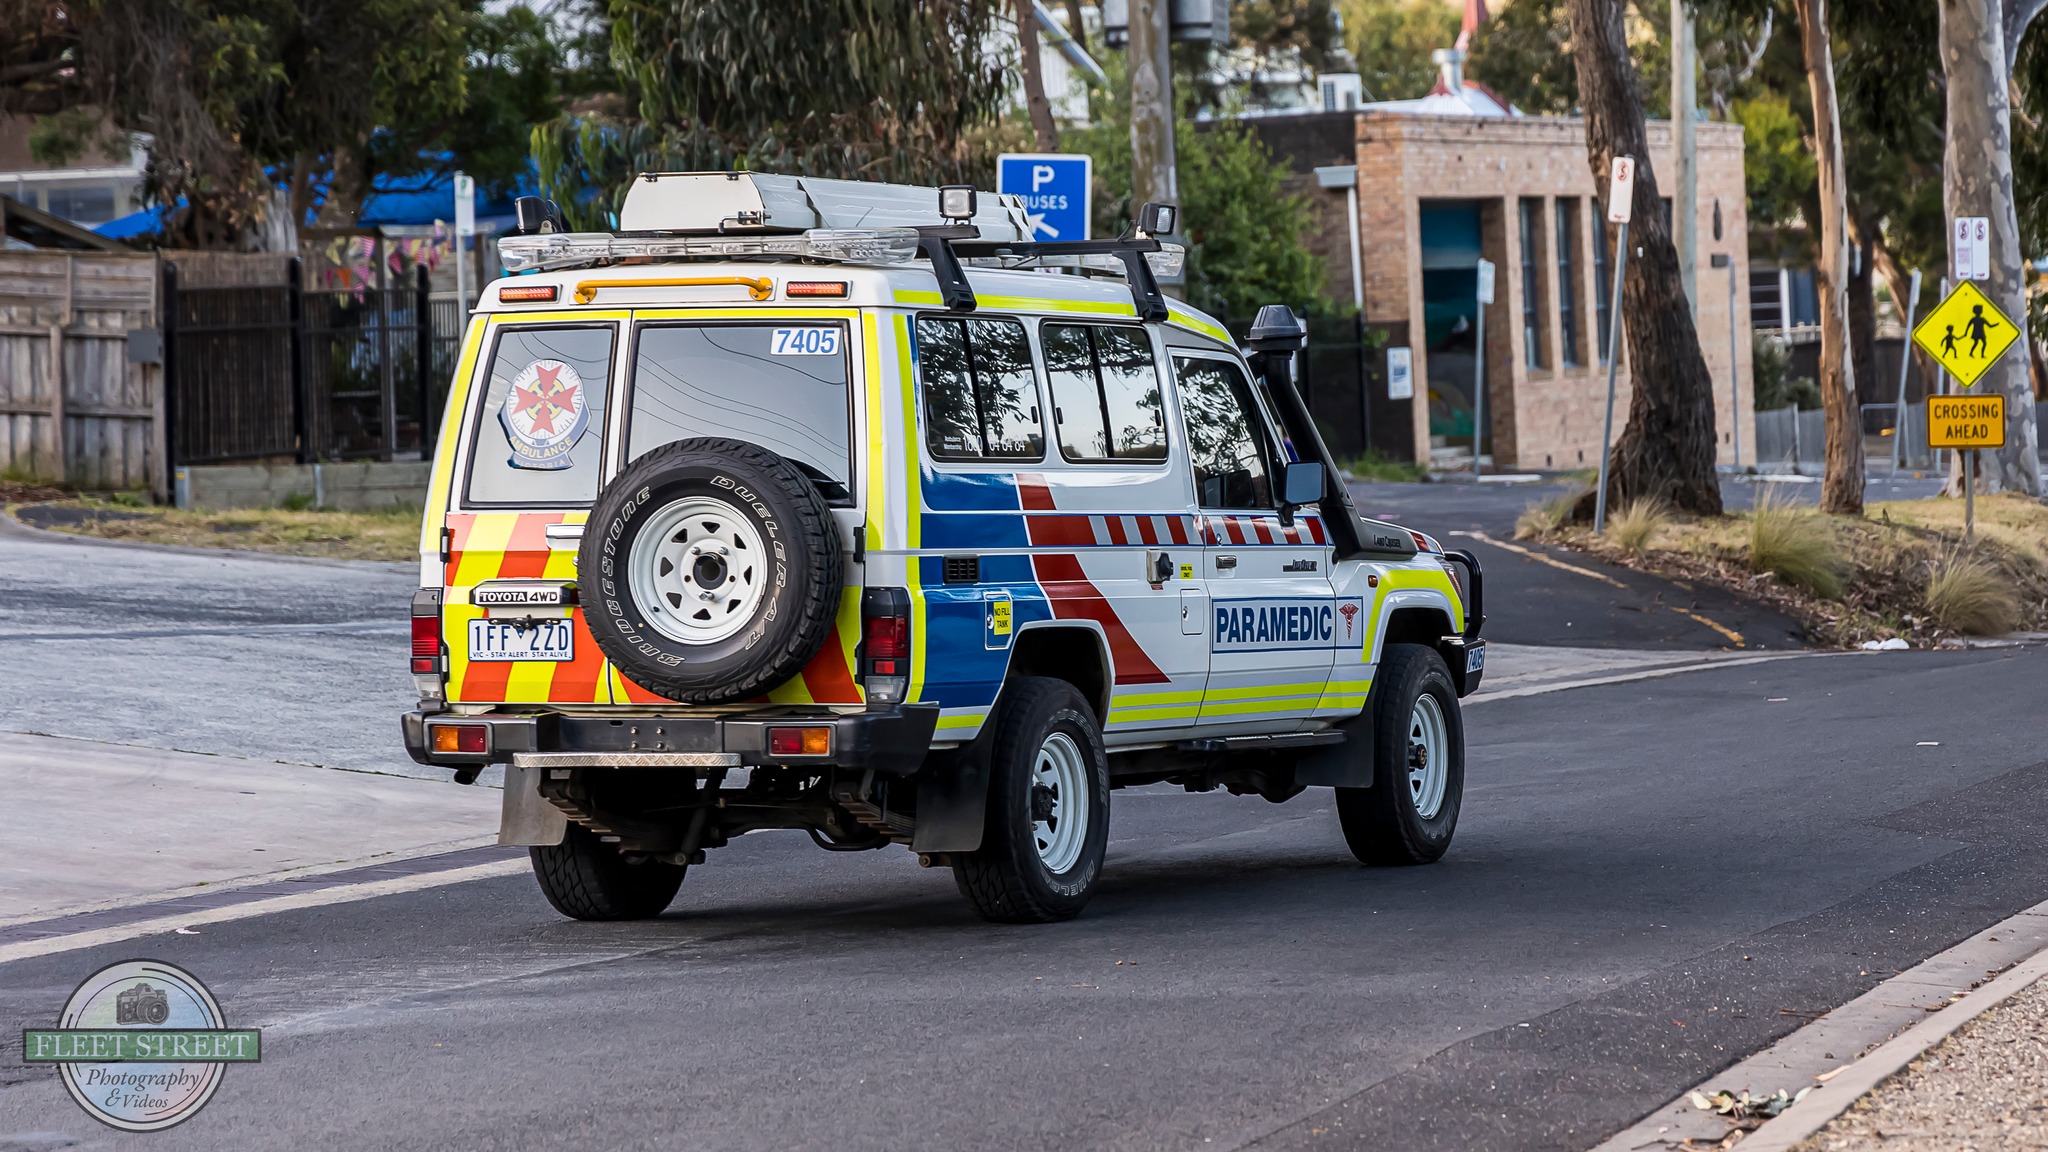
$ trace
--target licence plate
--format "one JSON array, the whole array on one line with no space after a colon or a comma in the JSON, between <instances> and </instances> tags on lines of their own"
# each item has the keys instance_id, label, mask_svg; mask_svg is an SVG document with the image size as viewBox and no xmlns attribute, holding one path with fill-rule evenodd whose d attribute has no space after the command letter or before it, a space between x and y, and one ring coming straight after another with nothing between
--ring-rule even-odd
<instances>
[{"instance_id":1,"label":"licence plate","mask_svg":"<svg viewBox=\"0 0 2048 1152\"><path fill-rule=\"evenodd\" d=\"M1479 671L1484 669L1486 650L1484 646L1468 648L1467 653L1467 672Z\"/></svg>"},{"instance_id":2,"label":"licence plate","mask_svg":"<svg viewBox=\"0 0 2048 1152\"><path fill-rule=\"evenodd\" d=\"M573 632L570 619L563 617L526 620L486 618L469 620L469 660L474 661L573 661Z\"/></svg>"}]
</instances>

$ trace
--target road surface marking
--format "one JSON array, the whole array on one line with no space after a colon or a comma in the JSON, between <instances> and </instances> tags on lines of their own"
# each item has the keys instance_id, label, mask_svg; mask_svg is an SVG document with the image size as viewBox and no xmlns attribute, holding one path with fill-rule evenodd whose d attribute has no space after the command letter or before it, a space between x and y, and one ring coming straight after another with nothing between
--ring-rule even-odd
<instances>
[{"instance_id":1,"label":"road surface marking","mask_svg":"<svg viewBox=\"0 0 2048 1152\"><path fill-rule=\"evenodd\" d=\"M510 859L463 867L334 887L149 919L130 923L0 946L0 965L19 960L79 950L177 930L311 908L353 902L517 874L530 868L526 859Z\"/></svg>"},{"instance_id":2,"label":"road surface marking","mask_svg":"<svg viewBox=\"0 0 2048 1152\"><path fill-rule=\"evenodd\" d=\"M1540 552L1493 538L1485 532L1476 530L1462 531L1449 532L1449 535L1469 537L1557 569L1593 579L1621 589L1627 590L1627 585L1612 577L1593 570L1563 562Z\"/></svg>"},{"instance_id":3,"label":"road surface marking","mask_svg":"<svg viewBox=\"0 0 2048 1152\"><path fill-rule=\"evenodd\" d=\"M1743 635L1697 612L1673 606L1673 611L1685 616L1721 634L1738 647L1746 647Z\"/></svg>"},{"instance_id":4,"label":"road surface marking","mask_svg":"<svg viewBox=\"0 0 2048 1152\"><path fill-rule=\"evenodd\" d=\"M1845 655L1858 655L1862 653L1842 652L1792 651L1680 664L1566 681L1489 691L1484 687L1463 702L1468 705L1480 702L1529 696L1585 687L1591 687L1647 679L1665 677L1704 670L1733 667L1786 660Z\"/></svg>"}]
</instances>

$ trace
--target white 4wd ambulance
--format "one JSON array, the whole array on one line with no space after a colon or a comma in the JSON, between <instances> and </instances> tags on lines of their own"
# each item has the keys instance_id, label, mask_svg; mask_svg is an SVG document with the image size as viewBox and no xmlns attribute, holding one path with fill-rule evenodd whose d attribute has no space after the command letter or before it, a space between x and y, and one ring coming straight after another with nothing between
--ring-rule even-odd
<instances>
[{"instance_id":1,"label":"white 4wd ambulance","mask_svg":"<svg viewBox=\"0 0 2048 1152\"><path fill-rule=\"evenodd\" d=\"M1312 786L1334 787L1346 841L1367 864L1429 863L1446 851L1460 811L1465 747L1459 701L1482 677L1479 566L1424 535L1357 515L1291 378L1303 330L1287 308L1265 308L1241 352L1221 324L1160 294L1153 263L1178 261L1172 206L1147 205L1131 239L1035 242L1020 203L975 192L723 173L645 175L633 184L615 233L566 233L551 205L528 199L500 254L514 273L484 289L453 379L426 509L411 642L421 705L402 719L410 754L471 783L487 765L504 765L502 843L528 845L545 896L568 917L605 920L658 915L705 852L754 829L800 829L834 852L907 845L923 864L951 866L963 894L990 919L1041 922L1075 915L1099 882L1113 788L1161 782L1285 800Z\"/></svg>"}]
</instances>

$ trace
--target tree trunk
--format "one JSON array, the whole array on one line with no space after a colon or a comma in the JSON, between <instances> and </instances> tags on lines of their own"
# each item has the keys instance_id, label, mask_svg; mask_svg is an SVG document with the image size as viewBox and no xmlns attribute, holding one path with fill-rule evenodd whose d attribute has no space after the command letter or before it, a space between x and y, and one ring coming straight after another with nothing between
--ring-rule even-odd
<instances>
[{"instance_id":1,"label":"tree trunk","mask_svg":"<svg viewBox=\"0 0 2048 1152\"><path fill-rule=\"evenodd\" d=\"M1043 153L1058 152L1059 144L1056 126L1044 86L1040 58L1039 30L1033 11L1033 0L1014 0L1019 47L1020 69L1028 113L1033 128L1036 149Z\"/></svg>"},{"instance_id":2,"label":"tree trunk","mask_svg":"<svg viewBox=\"0 0 2048 1152\"><path fill-rule=\"evenodd\" d=\"M1085 50L1089 44L1083 16L1081 0L1066 0L1065 7L1068 19L1067 31L1073 40Z\"/></svg>"},{"instance_id":3,"label":"tree trunk","mask_svg":"<svg viewBox=\"0 0 2048 1152\"><path fill-rule=\"evenodd\" d=\"M1843 515L1860 515L1863 509L1864 451L1855 375L1849 347L1847 211L1839 111L1835 93L1826 0L1794 0L1800 23L1803 59L1813 103L1814 141L1820 200L1820 238L1815 270L1821 330L1818 386L1822 394L1827 439L1821 504L1823 511Z\"/></svg>"},{"instance_id":4,"label":"tree trunk","mask_svg":"<svg viewBox=\"0 0 2048 1152\"><path fill-rule=\"evenodd\" d=\"M1858 403L1884 401L1885 393L1879 382L1875 344L1877 327L1873 253L1875 228L1852 213L1848 218L1848 239L1852 250L1847 282L1847 309L1850 363L1857 388Z\"/></svg>"},{"instance_id":5,"label":"tree trunk","mask_svg":"<svg viewBox=\"0 0 2048 1152\"><path fill-rule=\"evenodd\" d=\"M2022 0L1939 0L1941 52L1947 95L1944 201L1946 216L1989 218L1991 280L1979 284L2011 320L2024 324L2025 295L2010 146L2010 62L2013 56L2005 40L2009 22L2015 38L2025 27L2020 17L2040 9L2040 4ZM2043 493L2036 424L2026 356L2010 351L1980 377L1972 393L2004 393L2008 416L2005 448L1979 452L1978 483L1987 491L2018 490L2037 497ZM1948 490L1961 492L1960 456Z\"/></svg>"},{"instance_id":6,"label":"tree trunk","mask_svg":"<svg viewBox=\"0 0 2048 1152\"><path fill-rule=\"evenodd\" d=\"M1579 101L1584 110L1589 166L1604 200L1614 156L1631 154L1637 162L1625 284L1612 314L1624 326L1631 385L1627 423L1614 448L1608 496L1610 508L1635 497L1649 497L1694 514L1717 515L1723 509L1715 469L1716 447L1713 382L1704 361L1649 154L1641 96L1628 48L1621 0L1568 0ZM1580 515L1591 516L1591 495L1579 507Z\"/></svg>"}]
</instances>

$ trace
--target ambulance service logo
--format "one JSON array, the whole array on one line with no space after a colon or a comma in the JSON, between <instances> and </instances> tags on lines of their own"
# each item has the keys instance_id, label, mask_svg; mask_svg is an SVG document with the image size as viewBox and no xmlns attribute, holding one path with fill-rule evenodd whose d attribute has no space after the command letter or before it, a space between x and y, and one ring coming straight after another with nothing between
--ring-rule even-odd
<instances>
[{"instance_id":1,"label":"ambulance service logo","mask_svg":"<svg viewBox=\"0 0 2048 1152\"><path fill-rule=\"evenodd\" d=\"M514 454L510 462L514 467L544 470L567 469L571 464L569 453L589 425L590 409L585 384L573 366L558 360L544 359L533 361L515 377L499 416Z\"/></svg>"},{"instance_id":2,"label":"ambulance service logo","mask_svg":"<svg viewBox=\"0 0 2048 1152\"><path fill-rule=\"evenodd\" d=\"M23 1030L24 1062L57 1064L67 1091L90 1116L116 1129L145 1133L171 1127L195 1115L217 1092L228 1064L260 1061L260 1030L227 1028L223 1013L209 990L194 975L158 961L134 960L113 964L91 975L73 992L61 1011L56 1028Z\"/></svg>"}]
</instances>

